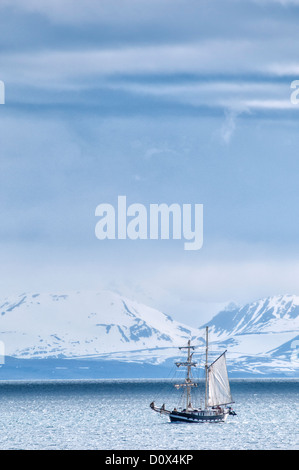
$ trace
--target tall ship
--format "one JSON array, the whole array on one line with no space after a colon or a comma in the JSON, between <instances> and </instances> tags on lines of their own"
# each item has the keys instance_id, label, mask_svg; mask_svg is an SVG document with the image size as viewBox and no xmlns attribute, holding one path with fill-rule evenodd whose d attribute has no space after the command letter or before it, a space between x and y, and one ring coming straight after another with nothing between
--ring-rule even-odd
<instances>
[{"instance_id":1,"label":"tall ship","mask_svg":"<svg viewBox=\"0 0 299 470\"><path fill-rule=\"evenodd\" d=\"M193 361L193 357L195 346L191 346L191 342L189 339L187 346L183 346L178 349L187 349L187 359L183 362L177 362L175 363L178 368L183 367L187 368L184 382L175 385L176 390L183 388L184 392L184 406L176 408L172 410L167 410L164 403L161 407L157 407L153 401L150 405L152 410L161 414L168 416L171 422L187 422L191 423L198 422L222 422L226 420L229 415L236 415L231 406L234 402L232 398L228 376L226 362L226 350L215 360L209 366L208 359L208 351L209 347L208 336L208 327L206 327L205 369L205 381L204 406L197 407L193 405L193 390L199 385L194 380L192 376L192 368L197 366L197 362Z\"/></svg>"}]
</instances>

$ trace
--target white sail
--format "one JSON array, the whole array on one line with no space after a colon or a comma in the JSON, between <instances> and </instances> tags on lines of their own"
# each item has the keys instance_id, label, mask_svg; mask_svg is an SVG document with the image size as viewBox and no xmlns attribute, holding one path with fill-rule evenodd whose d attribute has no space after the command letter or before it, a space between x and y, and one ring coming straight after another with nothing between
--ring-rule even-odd
<instances>
[{"instance_id":1,"label":"white sail","mask_svg":"<svg viewBox=\"0 0 299 470\"><path fill-rule=\"evenodd\" d=\"M224 353L213 363L212 363L208 369L208 379L209 387L208 402L208 406L214 406L227 404L233 402L231 394L227 371L225 353Z\"/></svg>"}]
</instances>

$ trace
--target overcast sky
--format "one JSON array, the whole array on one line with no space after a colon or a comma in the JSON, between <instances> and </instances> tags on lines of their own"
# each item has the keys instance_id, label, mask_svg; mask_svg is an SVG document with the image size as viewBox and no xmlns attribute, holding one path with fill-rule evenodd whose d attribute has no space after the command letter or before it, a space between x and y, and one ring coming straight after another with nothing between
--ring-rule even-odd
<instances>
[{"instance_id":1,"label":"overcast sky","mask_svg":"<svg viewBox=\"0 0 299 470\"><path fill-rule=\"evenodd\" d=\"M290 103L291 82L299 78L299 1L242 0L100 0L0 0L0 78L5 84L5 104L0 106L0 147L1 261L0 296L26 292L59 292L107 287L154 306L178 319L197 326L230 301L243 303L274 294L291 293L299 295L299 190L299 105ZM95 207L102 202L116 204L118 195L126 195L129 203L204 204L204 245L200 251L183 251L183 240L100 241L95 238Z\"/></svg>"}]
</instances>

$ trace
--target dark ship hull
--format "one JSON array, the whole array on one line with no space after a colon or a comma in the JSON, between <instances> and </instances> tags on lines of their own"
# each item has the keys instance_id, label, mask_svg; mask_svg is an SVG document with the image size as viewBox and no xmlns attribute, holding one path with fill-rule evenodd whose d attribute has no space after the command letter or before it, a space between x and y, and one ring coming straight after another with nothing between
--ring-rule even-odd
<instances>
[{"instance_id":1,"label":"dark ship hull","mask_svg":"<svg viewBox=\"0 0 299 470\"><path fill-rule=\"evenodd\" d=\"M187 410L178 411L175 409L172 411L166 410L163 406L160 408L151 403L150 406L153 410L161 414L168 416L171 422L185 422L192 423L215 422L224 422L228 415L233 415L237 414L229 407L227 408L223 408L200 410Z\"/></svg>"},{"instance_id":2,"label":"dark ship hull","mask_svg":"<svg viewBox=\"0 0 299 470\"><path fill-rule=\"evenodd\" d=\"M216 413L205 410L204 411L194 412L186 412L172 411L169 416L171 422L186 422L190 423L209 422L224 422L226 418L228 413L220 412L221 413Z\"/></svg>"}]
</instances>

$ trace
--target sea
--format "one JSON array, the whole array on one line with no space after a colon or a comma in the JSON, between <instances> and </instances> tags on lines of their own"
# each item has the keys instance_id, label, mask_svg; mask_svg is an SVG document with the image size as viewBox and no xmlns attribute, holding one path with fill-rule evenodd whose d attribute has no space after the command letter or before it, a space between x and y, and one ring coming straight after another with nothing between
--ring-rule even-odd
<instances>
[{"instance_id":1,"label":"sea","mask_svg":"<svg viewBox=\"0 0 299 470\"><path fill-rule=\"evenodd\" d=\"M151 410L149 404L154 400L157 405L176 406L175 400L180 396L173 394L173 384L157 380L122 380L59 381L0 382L0 450L23 450L81 450L222 450L299 450L298 421L298 401L299 379L289 380L256 380L240 379L231 381L231 391L235 402L232 406L237 415L228 417L225 423L170 423L167 417Z\"/></svg>"}]
</instances>

